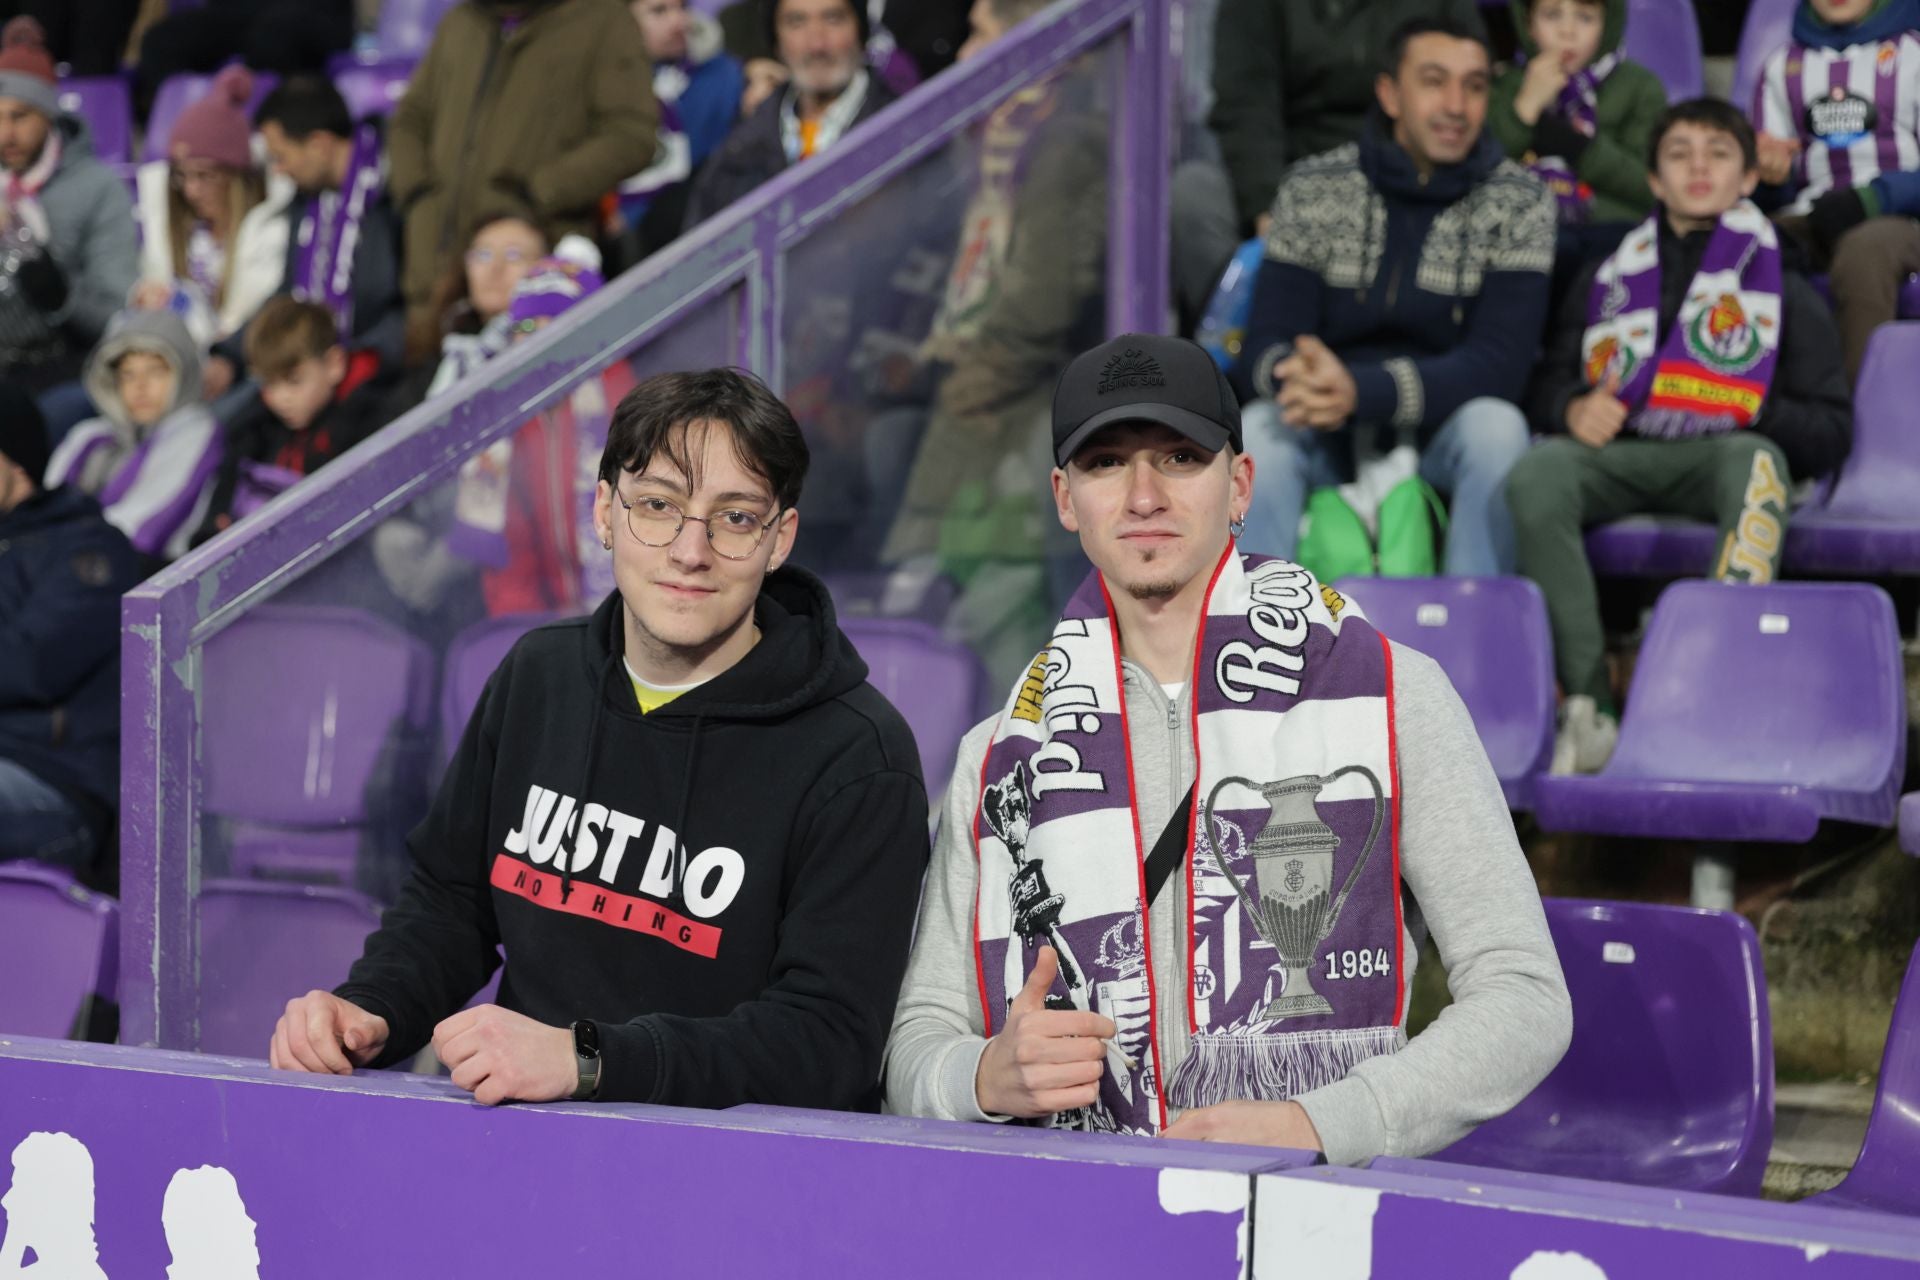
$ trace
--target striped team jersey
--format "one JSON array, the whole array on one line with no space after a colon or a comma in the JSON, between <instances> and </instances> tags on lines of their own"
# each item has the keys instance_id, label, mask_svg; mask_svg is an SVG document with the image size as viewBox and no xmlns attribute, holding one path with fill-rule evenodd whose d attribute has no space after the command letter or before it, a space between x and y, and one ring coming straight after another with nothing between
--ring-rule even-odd
<instances>
[{"instance_id":1,"label":"striped team jersey","mask_svg":"<svg viewBox=\"0 0 1920 1280\"><path fill-rule=\"evenodd\" d=\"M1786 213L1805 213L1827 191L1864 186L1880 174L1920 169L1920 33L1906 32L1893 39L1837 49L1817 48L1790 43L1769 57L1762 72L1752 116L1760 132L1800 140L1803 149L1795 162L1795 177L1802 189Z\"/></svg>"}]
</instances>

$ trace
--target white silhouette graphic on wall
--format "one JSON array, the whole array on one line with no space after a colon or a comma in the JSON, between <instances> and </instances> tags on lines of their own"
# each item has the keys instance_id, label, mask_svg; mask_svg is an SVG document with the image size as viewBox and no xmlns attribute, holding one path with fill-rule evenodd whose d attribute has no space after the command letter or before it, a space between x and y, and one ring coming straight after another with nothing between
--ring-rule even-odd
<instances>
[{"instance_id":1,"label":"white silhouette graphic on wall","mask_svg":"<svg viewBox=\"0 0 1920 1280\"><path fill-rule=\"evenodd\" d=\"M0 1204L7 1218L6 1235L0 1242L0 1276L29 1275L36 1280L107 1280L98 1263L94 1226L94 1167L88 1148L68 1133L36 1131L28 1134L12 1151L12 1181Z\"/></svg>"},{"instance_id":2,"label":"white silhouette graphic on wall","mask_svg":"<svg viewBox=\"0 0 1920 1280\"><path fill-rule=\"evenodd\" d=\"M171 1256L167 1280L259 1280L259 1263L254 1220L249 1216L234 1177L226 1168L212 1166L177 1170L167 1186L162 1209L162 1223Z\"/></svg>"}]
</instances>

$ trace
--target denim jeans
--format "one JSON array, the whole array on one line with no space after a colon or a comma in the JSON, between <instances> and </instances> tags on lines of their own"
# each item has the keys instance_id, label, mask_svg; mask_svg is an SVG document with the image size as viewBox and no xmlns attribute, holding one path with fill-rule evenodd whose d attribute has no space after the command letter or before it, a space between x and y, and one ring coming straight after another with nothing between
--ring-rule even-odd
<instances>
[{"instance_id":1,"label":"denim jeans","mask_svg":"<svg viewBox=\"0 0 1920 1280\"><path fill-rule=\"evenodd\" d=\"M0 758L0 860L30 860L82 870L90 865L96 852L93 834L79 813L61 793L18 764Z\"/></svg>"},{"instance_id":2,"label":"denim jeans","mask_svg":"<svg viewBox=\"0 0 1920 1280\"><path fill-rule=\"evenodd\" d=\"M1421 454L1419 475L1449 500L1450 520L1445 547L1444 572L1460 576L1511 575L1516 569L1514 525L1505 501L1504 482L1509 470L1527 450L1530 435L1523 415L1511 402L1482 396L1464 403L1446 420ZM1272 400L1256 400L1242 409L1244 443L1255 464L1254 491L1240 545L1246 551L1292 558L1297 546L1300 521L1310 490L1351 480L1351 460L1329 434L1286 425Z\"/></svg>"}]
</instances>

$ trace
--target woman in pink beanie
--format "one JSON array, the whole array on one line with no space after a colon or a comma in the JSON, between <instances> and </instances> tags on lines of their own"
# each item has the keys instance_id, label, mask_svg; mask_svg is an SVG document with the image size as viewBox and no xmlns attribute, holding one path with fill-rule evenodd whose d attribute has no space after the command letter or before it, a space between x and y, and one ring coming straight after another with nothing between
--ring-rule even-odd
<instances>
[{"instance_id":1,"label":"woman in pink beanie","mask_svg":"<svg viewBox=\"0 0 1920 1280\"><path fill-rule=\"evenodd\" d=\"M209 93L180 112L169 137L167 160L143 166L138 177L140 214L144 229L143 278L134 295L135 306L179 310L202 348L238 330L282 283L289 225L283 214L293 191L285 180L270 178L254 157L247 108L254 80L245 67L235 65L222 70Z\"/></svg>"}]
</instances>

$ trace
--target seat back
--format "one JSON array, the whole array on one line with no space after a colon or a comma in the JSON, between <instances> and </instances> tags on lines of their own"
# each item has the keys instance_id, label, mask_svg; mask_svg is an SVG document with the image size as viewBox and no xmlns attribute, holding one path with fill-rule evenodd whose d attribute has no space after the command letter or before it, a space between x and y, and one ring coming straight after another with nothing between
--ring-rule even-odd
<instances>
[{"instance_id":1,"label":"seat back","mask_svg":"<svg viewBox=\"0 0 1920 1280\"><path fill-rule=\"evenodd\" d=\"M1692 0L1629 0L1627 21L1622 39L1622 53L1652 71L1666 88L1670 103L1699 97L1703 90L1702 48Z\"/></svg>"},{"instance_id":2,"label":"seat back","mask_svg":"<svg viewBox=\"0 0 1920 1280\"><path fill-rule=\"evenodd\" d=\"M1687 1185L1748 1194L1758 1193L1773 1137L1773 1056L1764 972L1756 932L1739 914L1664 905L1549 899L1543 903L1572 1003L1573 1033L1568 1051L1547 1078L1510 1113L1486 1123L1443 1158L1513 1167L1515 1154L1537 1151L1539 1171L1578 1176L1584 1163L1593 1176L1650 1185Z\"/></svg>"},{"instance_id":3,"label":"seat back","mask_svg":"<svg viewBox=\"0 0 1920 1280\"><path fill-rule=\"evenodd\" d=\"M1532 582L1521 578L1366 578L1340 580L1336 588L1358 604L1374 627L1394 641L1426 654L1440 664L1471 714L1477 732L1511 805L1526 809L1532 777L1546 767L1551 755L1554 727L1554 681L1551 638L1543 595Z\"/></svg>"},{"instance_id":4,"label":"seat back","mask_svg":"<svg viewBox=\"0 0 1920 1280\"><path fill-rule=\"evenodd\" d=\"M83 889L64 871L27 863L0 863L0 1033L68 1039L84 1031L93 999L112 999L117 989L119 907L115 899Z\"/></svg>"},{"instance_id":5,"label":"seat back","mask_svg":"<svg viewBox=\"0 0 1920 1280\"><path fill-rule=\"evenodd\" d=\"M211 91L216 76L193 73L177 73L164 80L157 90L149 118L140 160L147 161L166 159L169 136L180 112ZM247 119L251 120L256 109L278 82L278 78L270 73L256 72L253 77L253 90L246 108Z\"/></svg>"},{"instance_id":6,"label":"seat back","mask_svg":"<svg viewBox=\"0 0 1920 1280\"><path fill-rule=\"evenodd\" d=\"M450 759L489 679L516 642L529 631L560 616L526 612L487 619L464 630L449 644L443 671L439 705L441 762Z\"/></svg>"},{"instance_id":7,"label":"seat back","mask_svg":"<svg viewBox=\"0 0 1920 1280\"><path fill-rule=\"evenodd\" d=\"M404 60L352 64L334 73L332 80L348 107L351 116L356 120L387 116L395 109L404 93L416 64L411 58Z\"/></svg>"},{"instance_id":8,"label":"seat back","mask_svg":"<svg viewBox=\"0 0 1920 1280\"><path fill-rule=\"evenodd\" d=\"M203 883L197 900L201 1002L199 1048L204 1052L265 1059L273 1029L287 1001L315 989L330 989L344 980L367 935L379 925L379 912L372 900L348 889L251 881L213 880Z\"/></svg>"},{"instance_id":9,"label":"seat back","mask_svg":"<svg viewBox=\"0 0 1920 1280\"><path fill-rule=\"evenodd\" d=\"M1905 695L1899 635L1891 602L1882 590L1866 584L1782 583L1753 586L1686 580L1672 585L1661 596L1639 655L1615 754L1606 769L1607 776L1781 785L1857 792L1885 788L1889 824L1905 757Z\"/></svg>"},{"instance_id":10,"label":"seat back","mask_svg":"<svg viewBox=\"0 0 1920 1280\"><path fill-rule=\"evenodd\" d=\"M1920 511L1913 496L1920 491L1920 440L1912 429L1912 371L1920 366L1920 321L1883 324L1872 333L1855 393L1853 446L1823 510L1834 515L1920 524Z\"/></svg>"},{"instance_id":11,"label":"seat back","mask_svg":"<svg viewBox=\"0 0 1920 1280\"><path fill-rule=\"evenodd\" d=\"M915 619L858 617L842 619L841 627L869 667L869 681L898 709L913 731L929 796L938 797L948 783L960 739L975 721L985 675L976 656L964 646L944 639L933 625Z\"/></svg>"},{"instance_id":12,"label":"seat back","mask_svg":"<svg viewBox=\"0 0 1920 1280\"><path fill-rule=\"evenodd\" d=\"M1737 49L1731 100L1740 110L1751 114L1762 69L1767 58L1790 39L1793 16L1800 0L1750 0Z\"/></svg>"},{"instance_id":13,"label":"seat back","mask_svg":"<svg viewBox=\"0 0 1920 1280\"><path fill-rule=\"evenodd\" d=\"M1915 946L1895 1006L1881 1065L1880 1078L1863 1148L1845 1184L1846 1190L1897 1199L1908 1205L1920 1204L1920 946Z\"/></svg>"},{"instance_id":14,"label":"seat back","mask_svg":"<svg viewBox=\"0 0 1920 1280\"><path fill-rule=\"evenodd\" d=\"M125 163L132 158L133 128L130 88L125 78L117 75L88 77L73 77L62 80L58 87L58 104L62 110L86 121L95 154L102 161L111 164Z\"/></svg>"},{"instance_id":15,"label":"seat back","mask_svg":"<svg viewBox=\"0 0 1920 1280\"><path fill-rule=\"evenodd\" d=\"M377 32L378 44L382 57L419 59L427 50L439 21L458 0L385 0L380 9Z\"/></svg>"}]
</instances>

